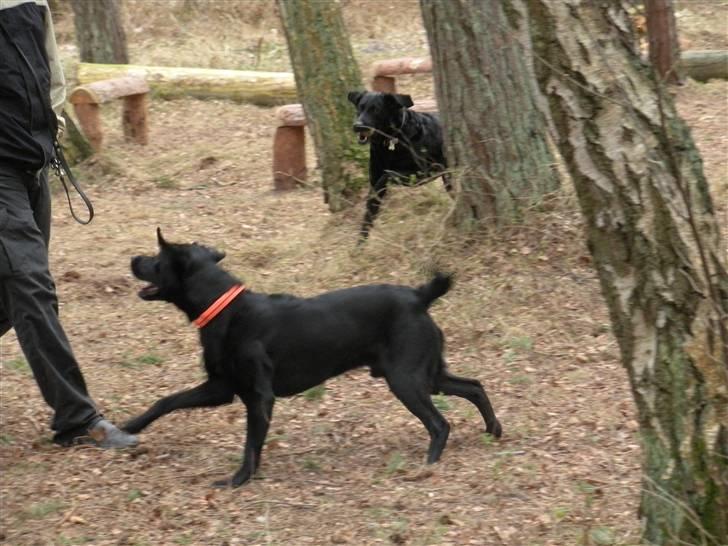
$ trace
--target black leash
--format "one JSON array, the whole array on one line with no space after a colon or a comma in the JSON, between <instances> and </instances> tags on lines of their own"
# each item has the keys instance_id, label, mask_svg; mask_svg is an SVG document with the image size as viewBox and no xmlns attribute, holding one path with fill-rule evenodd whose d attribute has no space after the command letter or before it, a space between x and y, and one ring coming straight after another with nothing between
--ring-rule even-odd
<instances>
[{"instance_id":1,"label":"black leash","mask_svg":"<svg viewBox=\"0 0 728 546\"><path fill-rule=\"evenodd\" d=\"M54 143L55 155L51 161L50 165L54 170L58 176L64 188L72 217L79 223L85 225L89 224L92 220L94 216L94 209L91 202L82 189L79 183L73 174L66 160L61 147L57 140ZM83 220L77 216L73 207L68 186L66 180L66 176L73 187L83 201L88 211L88 220Z\"/></svg>"}]
</instances>

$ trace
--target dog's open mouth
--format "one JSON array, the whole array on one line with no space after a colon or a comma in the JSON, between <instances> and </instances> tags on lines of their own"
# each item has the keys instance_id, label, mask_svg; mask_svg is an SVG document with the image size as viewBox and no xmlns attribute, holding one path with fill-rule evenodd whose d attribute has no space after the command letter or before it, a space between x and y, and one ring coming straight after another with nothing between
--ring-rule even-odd
<instances>
[{"instance_id":1,"label":"dog's open mouth","mask_svg":"<svg viewBox=\"0 0 728 546\"><path fill-rule=\"evenodd\" d=\"M141 289L138 293L139 297L143 299L148 299L157 296L159 293L159 287L153 284L149 284Z\"/></svg>"}]
</instances>

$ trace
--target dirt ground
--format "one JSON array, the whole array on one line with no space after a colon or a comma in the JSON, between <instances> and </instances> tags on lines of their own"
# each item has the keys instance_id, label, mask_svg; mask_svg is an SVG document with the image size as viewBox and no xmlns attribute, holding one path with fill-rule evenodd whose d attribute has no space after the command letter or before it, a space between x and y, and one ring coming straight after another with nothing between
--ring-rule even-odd
<instances>
[{"instance_id":1,"label":"dirt ground","mask_svg":"<svg viewBox=\"0 0 728 546\"><path fill-rule=\"evenodd\" d=\"M161 419L142 434L139 449L114 453L90 448L59 449L50 444L49 415L12 333L0 340L0 542L11 545L373 545L639 545L640 448L632 399L583 237L579 209L569 188L523 222L496 235L464 238L445 226L451 203L440 184L393 192L367 246L354 249L363 205L336 216L327 213L313 174L310 187L287 193L272 192L271 148L274 126L273 109L215 101L151 101L149 146L123 143L117 107L104 108L107 148L77 170L96 206L97 218L86 228L73 223L61 193L56 195L51 259L61 304L62 318L94 398L109 418L121 423L165 394L196 384L202 377L196 332L172 306L141 301L129 269L130 256L155 250L155 227L161 226L169 240L208 242L228 252L223 264L256 291L308 295L366 282L421 283L435 267L455 272L457 285L431 311L447 337L447 359L454 372L482 380L505 430L500 442L489 438L475 409L463 400L437 396L436 403L452 425L450 441L439 465L423 465L428 439L424 427L391 396L383 383L361 370L325 383L325 388L277 402L258 480L236 490L214 490L210 483L233 472L239 463L246 419L242 405L177 413ZM132 62L285 70L288 63L273 9L267 2L221 3L203 17L192 18L159 2L127 1L127 24ZM727 124L726 82L688 83L676 91L679 108L694 130L721 219L728 226ZM400 34L391 2L350 1L343 3L355 50L363 67L380 58L426 54L426 39L413 1L399 5L417 31ZM715 31L715 21L728 15L727 2L680 2L678 15L684 42L694 49L728 47L725 28ZM60 14L58 32L69 71L76 56L71 17ZM432 88L427 77L402 82L419 97Z\"/></svg>"}]
</instances>

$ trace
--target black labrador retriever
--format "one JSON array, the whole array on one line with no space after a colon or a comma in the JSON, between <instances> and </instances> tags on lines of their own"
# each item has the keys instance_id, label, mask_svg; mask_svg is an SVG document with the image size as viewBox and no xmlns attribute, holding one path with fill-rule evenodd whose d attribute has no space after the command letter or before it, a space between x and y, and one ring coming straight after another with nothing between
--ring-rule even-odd
<instances>
[{"instance_id":1,"label":"black labrador retriever","mask_svg":"<svg viewBox=\"0 0 728 546\"><path fill-rule=\"evenodd\" d=\"M445 172L446 162L443 151L442 127L437 115L409 110L413 103L410 95L353 91L348 93L348 100L356 106L357 116L353 126L361 145L370 144L369 179L371 188L366 205L366 211L360 233L361 241L366 240L385 196L390 183L412 186L426 182L440 174L448 193L452 191L449 173Z\"/></svg>"},{"instance_id":2,"label":"black labrador retriever","mask_svg":"<svg viewBox=\"0 0 728 546\"><path fill-rule=\"evenodd\" d=\"M160 399L145 412L127 423L124 429L135 434L163 415L181 408L208 407L231 403L237 394L247 408L247 434L242 465L232 477L215 484L237 487L251 479L259 465L261 452L271 419L275 396L293 396L358 366L369 366L372 376L385 378L391 390L426 427L431 438L427 463L437 462L445 446L450 426L431 401L431 394L441 393L463 397L475 405L484 419L487 431L500 438L502 428L479 381L454 376L447 371L443 356L443 334L426 311L433 301L447 292L451 284L450 276L438 274L429 282L417 288L393 285L368 285L334 291L308 298L277 294L269 295L246 290L241 282L218 265L225 253L199 244L176 244L165 241L158 229L159 253L155 256L135 256L131 262L132 273L148 284L138 292L142 299L167 301L177 306L199 327L207 380L199 386Z\"/></svg>"}]
</instances>

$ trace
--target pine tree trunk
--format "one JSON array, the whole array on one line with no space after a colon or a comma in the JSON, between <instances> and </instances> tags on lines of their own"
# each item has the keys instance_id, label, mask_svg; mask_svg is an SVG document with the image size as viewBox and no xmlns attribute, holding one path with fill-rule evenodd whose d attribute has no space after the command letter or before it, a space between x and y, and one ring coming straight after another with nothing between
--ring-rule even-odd
<instances>
[{"instance_id":1,"label":"pine tree trunk","mask_svg":"<svg viewBox=\"0 0 728 546\"><path fill-rule=\"evenodd\" d=\"M520 1L508 0L492 2L421 0L422 13L430 44L437 97L445 132L446 153L450 168L455 171L461 182L456 215L462 225L475 221L490 224L510 223L519 219L522 211L558 187L558 178L554 169L554 159L549 150L547 122L539 110L531 72L526 61L529 53L518 39L521 25L526 24L520 11Z\"/></svg>"},{"instance_id":2,"label":"pine tree trunk","mask_svg":"<svg viewBox=\"0 0 728 546\"><path fill-rule=\"evenodd\" d=\"M285 32L299 96L305 110L320 165L325 199L331 211L335 212L350 206L357 191L366 184L366 150L359 146L351 128L355 113L353 107L347 100L347 92L362 88L362 78L353 54L343 22L340 3L332 1L319 1L277 0Z\"/></svg>"},{"instance_id":3,"label":"pine tree trunk","mask_svg":"<svg viewBox=\"0 0 728 546\"><path fill-rule=\"evenodd\" d=\"M121 17L120 0L70 0L74 15L77 43L79 47L80 58L81 62L127 64L129 61L126 42L126 38Z\"/></svg>"},{"instance_id":4,"label":"pine tree trunk","mask_svg":"<svg viewBox=\"0 0 728 546\"><path fill-rule=\"evenodd\" d=\"M679 83L681 79L679 60L680 56L676 22L672 0L645 0L646 21L649 46L649 58L656 71L666 83Z\"/></svg>"},{"instance_id":5,"label":"pine tree trunk","mask_svg":"<svg viewBox=\"0 0 728 546\"><path fill-rule=\"evenodd\" d=\"M547 95L560 139L559 146L572 175L586 223L588 239L638 411L643 453L643 487L640 513L646 523L643 535L652 544L728 545L728 345L725 325L728 314L728 281L719 230L699 154L684 122L680 119L668 94L663 92L632 46L630 21L618 0L595 2L591 0L528 0L536 69L540 86Z\"/></svg>"}]
</instances>

